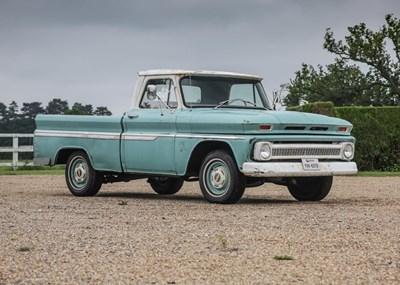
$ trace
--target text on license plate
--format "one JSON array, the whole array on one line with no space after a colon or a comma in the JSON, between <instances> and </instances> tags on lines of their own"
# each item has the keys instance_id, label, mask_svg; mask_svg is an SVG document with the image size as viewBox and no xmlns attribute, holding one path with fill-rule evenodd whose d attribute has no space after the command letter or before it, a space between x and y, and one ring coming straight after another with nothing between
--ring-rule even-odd
<instances>
[{"instance_id":1,"label":"text on license plate","mask_svg":"<svg viewBox=\"0 0 400 285\"><path fill-rule=\"evenodd\" d=\"M316 159L304 158L306 159L302 159L302 162L303 168L305 171L314 170L319 170L319 161L320 160Z\"/></svg>"}]
</instances>

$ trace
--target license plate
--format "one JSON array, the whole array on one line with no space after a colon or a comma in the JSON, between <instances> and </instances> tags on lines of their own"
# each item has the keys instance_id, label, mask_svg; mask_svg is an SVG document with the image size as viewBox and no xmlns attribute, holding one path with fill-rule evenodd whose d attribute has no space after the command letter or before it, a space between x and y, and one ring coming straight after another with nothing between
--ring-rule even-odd
<instances>
[{"instance_id":1,"label":"license plate","mask_svg":"<svg viewBox=\"0 0 400 285\"><path fill-rule=\"evenodd\" d=\"M303 169L306 171L311 171L320 170L319 166L319 162L318 159L314 159L306 158L302 160Z\"/></svg>"}]
</instances>

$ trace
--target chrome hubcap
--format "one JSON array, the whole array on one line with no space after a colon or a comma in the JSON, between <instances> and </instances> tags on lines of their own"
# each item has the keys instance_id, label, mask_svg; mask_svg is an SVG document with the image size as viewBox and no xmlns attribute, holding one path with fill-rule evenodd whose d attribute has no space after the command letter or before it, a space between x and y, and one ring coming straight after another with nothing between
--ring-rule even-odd
<instances>
[{"instance_id":1,"label":"chrome hubcap","mask_svg":"<svg viewBox=\"0 0 400 285\"><path fill-rule=\"evenodd\" d=\"M231 179L232 179L230 171L228 167L224 161L218 158L215 158L207 163L205 168L204 185L206 186L206 190L208 194L214 197L220 197L226 194L231 184Z\"/></svg>"},{"instance_id":2,"label":"chrome hubcap","mask_svg":"<svg viewBox=\"0 0 400 285\"><path fill-rule=\"evenodd\" d=\"M80 163L75 167L74 172L74 178L77 182L81 183L81 182L85 181L87 172L86 165L87 164Z\"/></svg>"},{"instance_id":3,"label":"chrome hubcap","mask_svg":"<svg viewBox=\"0 0 400 285\"><path fill-rule=\"evenodd\" d=\"M75 157L68 168L68 175L69 175L68 179L72 186L74 187L75 191L79 191L83 189L84 189L87 184L89 179L90 171L87 161L82 157L77 156L79 157Z\"/></svg>"},{"instance_id":4,"label":"chrome hubcap","mask_svg":"<svg viewBox=\"0 0 400 285\"><path fill-rule=\"evenodd\" d=\"M226 184L227 174L226 176L225 168L220 166L219 166L215 168L214 168L211 173L211 182L213 186L217 189L219 189L223 188Z\"/></svg>"}]
</instances>

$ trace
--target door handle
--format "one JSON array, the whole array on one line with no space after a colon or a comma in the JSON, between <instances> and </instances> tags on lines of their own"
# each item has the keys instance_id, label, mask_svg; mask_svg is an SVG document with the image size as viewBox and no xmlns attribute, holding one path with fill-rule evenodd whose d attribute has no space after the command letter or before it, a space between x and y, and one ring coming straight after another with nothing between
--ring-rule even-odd
<instances>
[{"instance_id":1,"label":"door handle","mask_svg":"<svg viewBox=\"0 0 400 285\"><path fill-rule=\"evenodd\" d=\"M128 118L133 119L137 118L140 116L136 114L128 114Z\"/></svg>"}]
</instances>

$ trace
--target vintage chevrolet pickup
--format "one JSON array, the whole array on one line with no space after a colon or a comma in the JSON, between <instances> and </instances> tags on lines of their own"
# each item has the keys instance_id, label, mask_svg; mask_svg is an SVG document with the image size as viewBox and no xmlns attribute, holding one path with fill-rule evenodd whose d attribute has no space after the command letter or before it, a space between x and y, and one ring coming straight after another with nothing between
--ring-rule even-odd
<instances>
[{"instance_id":1,"label":"vintage chevrolet pickup","mask_svg":"<svg viewBox=\"0 0 400 285\"><path fill-rule=\"evenodd\" d=\"M294 198L301 201L320 201L330 192L333 175L351 175L357 173L357 165L351 161L354 155L354 138L350 134L352 126L348 121L321 115L283 111L274 111L268 100L261 83L262 78L254 75L224 72L171 70L152 70L139 73L131 108L122 116L86 116L40 115L36 117L36 129L34 137L34 164L39 165L66 164L66 183L73 196L91 196L96 194L104 183L146 179L155 192L162 194L173 194L179 191L185 181L198 181L204 198L213 203L235 203L241 198L246 187L255 187L267 182L285 185Z\"/></svg>"}]
</instances>

